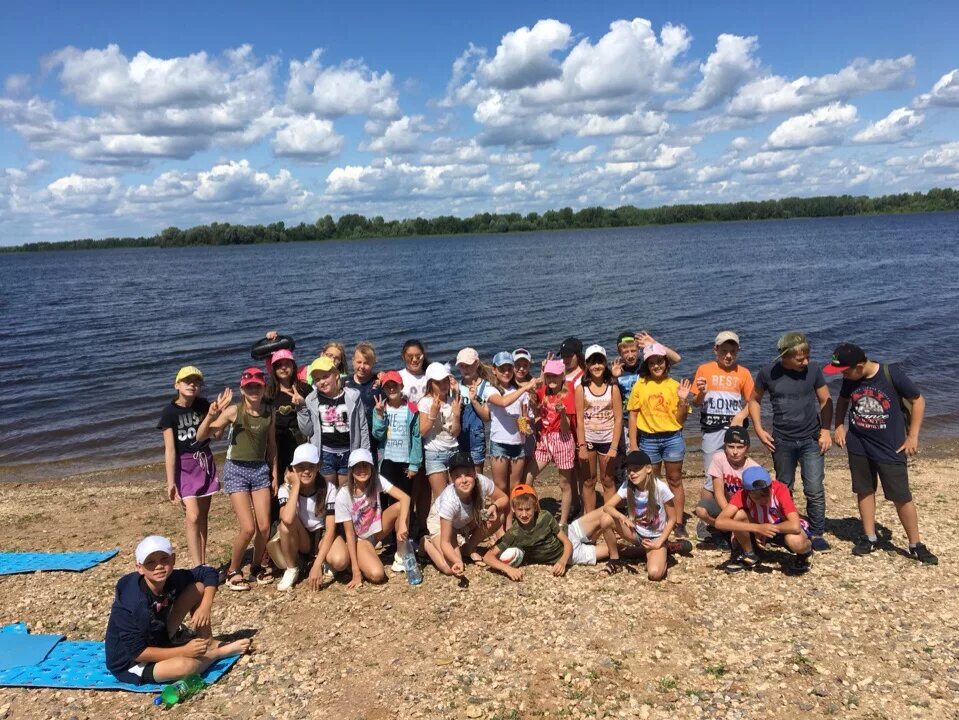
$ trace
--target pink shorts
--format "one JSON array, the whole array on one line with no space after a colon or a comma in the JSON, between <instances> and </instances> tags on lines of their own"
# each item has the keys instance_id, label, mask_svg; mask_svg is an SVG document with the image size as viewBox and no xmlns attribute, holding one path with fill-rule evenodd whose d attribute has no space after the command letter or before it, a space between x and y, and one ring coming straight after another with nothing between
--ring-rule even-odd
<instances>
[{"instance_id":1,"label":"pink shorts","mask_svg":"<svg viewBox=\"0 0 959 720\"><path fill-rule=\"evenodd\" d=\"M564 434L558 431L547 433L541 433L535 448L535 460L541 469L552 461L559 470L569 470L573 468L576 451L574 435L570 432Z\"/></svg>"}]
</instances>

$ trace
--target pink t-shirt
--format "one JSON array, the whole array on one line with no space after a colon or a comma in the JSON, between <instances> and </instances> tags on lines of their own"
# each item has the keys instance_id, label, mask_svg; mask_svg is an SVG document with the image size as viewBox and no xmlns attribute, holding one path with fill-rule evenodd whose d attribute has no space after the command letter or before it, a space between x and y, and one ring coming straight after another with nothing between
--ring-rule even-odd
<instances>
[{"instance_id":1,"label":"pink t-shirt","mask_svg":"<svg viewBox=\"0 0 959 720\"><path fill-rule=\"evenodd\" d=\"M742 488L742 474L746 468L759 465L754 460L747 458L743 466L739 468L733 468L724 452L718 452L714 455L708 471L708 475L703 487L710 492L714 491L713 478L719 478L723 482L726 501L736 492Z\"/></svg>"}]
</instances>

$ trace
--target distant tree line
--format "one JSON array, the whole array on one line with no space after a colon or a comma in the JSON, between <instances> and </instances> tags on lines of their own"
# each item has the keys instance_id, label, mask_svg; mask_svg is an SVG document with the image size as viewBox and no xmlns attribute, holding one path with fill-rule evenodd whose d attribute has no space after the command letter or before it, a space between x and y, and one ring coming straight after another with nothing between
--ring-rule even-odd
<instances>
[{"instance_id":1,"label":"distant tree line","mask_svg":"<svg viewBox=\"0 0 959 720\"><path fill-rule=\"evenodd\" d=\"M690 223L907 213L959 210L959 190L935 188L926 193L906 193L875 198L845 195L727 203L673 205L644 209L629 205L616 208L588 207L575 212L569 207L542 213L476 214L468 218L445 216L385 221L380 215L370 218L357 214L346 214L335 220L327 214L312 224L301 223L288 228L283 222L252 226L215 223L185 229L170 227L151 237L130 237L30 243L21 246L0 248L0 251L31 251L130 247L171 247L313 241L334 239L387 238L397 237L599 228Z\"/></svg>"}]
</instances>

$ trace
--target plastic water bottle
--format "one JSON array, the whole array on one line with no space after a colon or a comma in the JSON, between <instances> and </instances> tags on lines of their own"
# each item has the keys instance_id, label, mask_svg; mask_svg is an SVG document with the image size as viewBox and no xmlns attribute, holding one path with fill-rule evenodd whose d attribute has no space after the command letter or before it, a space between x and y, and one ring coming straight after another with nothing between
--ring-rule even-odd
<instances>
[{"instance_id":1,"label":"plastic water bottle","mask_svg":"<svg viewBox=\"0 0 959 720\"><path fill-rule=\"evenodd\" d=\"M413 544L411 540L407 538L402 545L402 559L408 583L414 586L422 583L422 574L417 562Z\"/></svg>"},{"instance_id":2,"label":"plastic water bottle","mask_svg":"<svg viewBox=\"0 0 959 720\"><path fill-rule=\"evenodd\" d=\"M196 674L192 674L182 679L167 685L163 688L159 696L154 699L154 704L158 706L162 704L169 707L182 702L190 697L199 693L207 684Z\"/></svg>"}]
</instances>

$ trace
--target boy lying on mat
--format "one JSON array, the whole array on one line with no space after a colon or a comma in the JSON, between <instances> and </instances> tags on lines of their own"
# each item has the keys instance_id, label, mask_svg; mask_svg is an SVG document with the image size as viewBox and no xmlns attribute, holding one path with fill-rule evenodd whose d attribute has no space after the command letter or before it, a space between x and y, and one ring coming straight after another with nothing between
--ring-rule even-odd
<instances>
[{"instance_id":1,"label":"boy lying on mat","mask_svg":"<svg viewBox=\"0 0 959 720\"><path fill-rule=\"evenodd\" d=\"M171 542L166 537L151 535L142 540L136 548L136 571L123 576L118 582L105 638L107 668L118 680L136 685L173 682L194 673L202 674L215 660L248 652L252 643L248 638L224 644L212 639L210 612L218 583L215 569L202 565L190 570L174 569L175 555ZM191 629L180 625L191 614Z\"/></svg>"}]
</instances>

